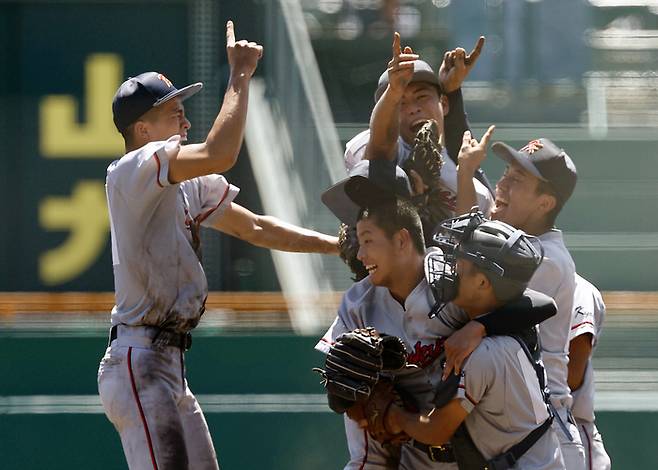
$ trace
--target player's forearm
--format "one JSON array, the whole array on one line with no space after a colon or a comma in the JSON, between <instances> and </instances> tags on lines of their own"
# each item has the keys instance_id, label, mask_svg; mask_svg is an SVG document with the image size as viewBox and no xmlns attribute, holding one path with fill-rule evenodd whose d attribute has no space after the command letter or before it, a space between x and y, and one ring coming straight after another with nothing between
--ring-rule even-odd
<instances>
[{"instance_id":1,"label":"player's forearm","mask_svg":"<svg viewBox=\"0 0 658 470\"><path fill-rule=\"evenodd\" d=\"M244 74L231 74L220 112L214 122L205 142L206 150L212 165L213 172L223 172L231 168L236 162L243 141L248 104L250 77Z\"/></svg>"},{"instance_id":2,"label":"player's forearm","mask_svg":"<svg viewBox=\"0 0 658 470\"><path fill-rule=\"evenodd\" d=\"M454 433L454 429L450 430L440 423L440 410L433 410L428 415L421 413L410 413L394 405L392 405L387 416L387 428L392 432L398 432L403 431L408 435L414 439L425 444L437 446L442 445L449 441Z\"/></svg>"},{"instance_id":3,"label":"player's forearm","mask_svg":"<svg viewBox=\"0 0 658 470\"><path fill-rule=\"evenodd\" d=\"M382 96L375 105L370 120L370 139L366 148L365 158L369 160L376 158L386 158L390 160L395 159L395 153L399 136L399 118L401 97L387 88L384 92Z\"/></svg>"},{"instance_id":4,"label":"player's forearm","mask_svg":"<svg viewBox=\"0 0 658 470\"><path fill-rule=\"evenodd\" d=\"M570 341L570 345L568 369L568 385L572 391L579 389L582 385L591 354L592 350L592 336L589 332L585 334L579 335Z\"/></svg>"},{"instance_id":5,"label":"player's forearm","mask_svg":"<svg viewBox=\"0 0 658 470\"><path fill-rule=\"evenodd\" d=\"M461 215L470 212L472 207L478 205L477 200L477 196L473 178L474 173L469 170L458 167L457 176L457 190L455 215Z\"/></svg>"},{"instance_id":6,"label":"player's forearm","mask_svg":"<svg viewBox=\"0 0 658 470\"><path fill-rule=\"evenodd\" d=\"M282 251L311 253L332 254L338 254L338 238L318 232L287 223L277 218L269 216L260 216L258 219L258 225L254 230L251 237L248 241L255 245L263 247Z\"/></svg>"}]
</instances>

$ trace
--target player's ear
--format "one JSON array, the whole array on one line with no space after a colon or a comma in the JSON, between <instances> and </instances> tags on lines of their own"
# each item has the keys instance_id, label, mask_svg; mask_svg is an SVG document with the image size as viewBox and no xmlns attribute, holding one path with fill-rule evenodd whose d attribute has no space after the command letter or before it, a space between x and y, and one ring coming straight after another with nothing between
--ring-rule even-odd
<instances>
[{"instance_id":1,"label":"player's ear","mask_svg":"<svg viewBox=\"0 0 658 470\"><path fill-rule=\"evenodd\" d=\"M547 193L542 193L539 198L539 208L543 214L547 214L551 212L555 208L557 204L557 200L555 196L551 194Z\"/></svg>"},{"instance_id":2,"label":"player's ear","mask_svg":"<svg viewBox=\"0 0 658 470\"><path fill-rule=\"evenodd\" d=\"M133 138L141 140L149 138L149 131L147 122L142 120L137 120L133 125Z\"/></svg>"},{"instance_id":3,"label":"player's ear","mask_svg":"<svg viewBox=\"0 0 658 470\"><path fill-rule=\"evenodd\" d=\"M403 251L412 245L411 236L409 232L406 228L399 229L394 235L394 243L396 247L399 251Z\"/></svg>"},{"instance_id":4,"label":"player's ear","mask_svg":"<svg viewBox=\"0 0 658 470\"><path fill-rule=\"evenodd\" d=\"M481 290L486 290L493 289L493 285L491 283L489 279L485 274L480 271L478 271L476 276L478 289Z\"/></svg>"}]
</instances>

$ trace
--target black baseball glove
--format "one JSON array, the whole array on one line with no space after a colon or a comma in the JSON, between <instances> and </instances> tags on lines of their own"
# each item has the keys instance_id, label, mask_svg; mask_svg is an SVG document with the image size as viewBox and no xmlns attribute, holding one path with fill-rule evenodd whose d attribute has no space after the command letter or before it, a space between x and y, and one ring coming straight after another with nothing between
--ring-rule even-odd
<instances>
[{"instance_id":1,"label":"black baseball glove","mask_svg":"<svg viewBox=\"0 0 658 470\"><path fill-rule=\"evenodd\" d=\"M394 336L382 336L373 328L365 328L351 331L343 334L337 338L326 357L324 369L316 368L312 369L322 375L322 383L327 390L329 401L329 406L338 413L343 413L357 402L362 402L368 399L380 377L381 371L393 371L401 369L406 363L407 352L402 340Z\"/></svg>"}]
</instances>

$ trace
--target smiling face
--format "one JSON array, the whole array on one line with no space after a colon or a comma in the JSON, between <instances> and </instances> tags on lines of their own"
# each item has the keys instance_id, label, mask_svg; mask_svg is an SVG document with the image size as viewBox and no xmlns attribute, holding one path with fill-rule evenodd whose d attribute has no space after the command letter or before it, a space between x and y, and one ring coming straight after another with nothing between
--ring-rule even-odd
<instances>
[{"instance_id":1,"label":"smiling face","mask_svg":"<svg viewBox=\"0 0 658 470\"><path fill-rule=\"evenodd\" d=\"M185 115L185 110L182 101L178 98L174 98L150 110L141 117L135 125L135 131L137 135L149 142L165 140L174 135L180 135L182 143L187 140L187 132L191 126L190 122Z\"/></svg>"},{"instance_id":2,"label":"smiling face","mask_svg":"<svg viewBox=\"0 0 658 470\"><path fill-rule=\"evenodd\" d=\"M393 286L397 255L396 246L394 242L395 234L390 238L383 229L378 226L372 218L366 218L357 222L357 236L359 243L359 249L356 257L362 262L369 274L369 278L373 285L388 287L389 289Z\"/></svg>"},{"instance_id":3,"label":"smiling face","mask_svg":"<svg viewBox=\"0 0 658 470\"><path fill-rule=\"evenodd\" d=\"M432 84L425 82L412 82L406 87L401 101L400 116L400 136L409 144L413 143L416 133L427 120L433 119L437 121L439 132L443 134L444 113L447 113L447 100L445 96L440 96L437 88Z\"/></svg>"},{"instance_id":4,"label":"smiling face","mask_svg":"<svg viewBox=\"0 0 658 470\"><path fill-rule=\"evenodd\" d=\"M521 167L520 165L514 163L508 165L503 175L496 185L495 197L495 203L491 213L492 219L501 221L532 234L537 232L536 227L544 219L547 212L554 206L554 202L547 199L553 197L547 194L542 194L537 190L541 180Z\"/></svg>"}]
</instances>

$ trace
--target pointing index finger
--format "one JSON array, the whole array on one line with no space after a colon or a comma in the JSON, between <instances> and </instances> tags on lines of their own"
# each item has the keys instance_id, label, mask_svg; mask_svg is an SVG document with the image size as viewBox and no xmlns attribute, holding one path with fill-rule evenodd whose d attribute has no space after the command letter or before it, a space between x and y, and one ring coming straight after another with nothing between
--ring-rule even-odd
<instances>
[{"instance_id":1,"label":"pointing index finger","mask_svg":"<svg viewBox=\"0 0 658 470\"><path fill-rule=\"evenodd\" d=\"M487 148L490 139L494 131L495 127L495 125L491 125L487 130L483 136L480 143L481 143L482 147Z\"/></svg>"},{"instance_id":2,"label":"pointing index finger","mask_svg":"<svg viewBox=\"0 0 658 470\"><path fill-rule=\"evenodd\" d=\"M228 47L231 47L235 45L235 41L234 26L233 22L230 19L227 23L226 28L226 42Z\"/></svg>"},{"instance_id":3,"label":"pointing index finger","mask_svg":"<svg viewBox=\"0 0 658 470\"><path fill-rule=\"evenodd\" d=\"M397 32L395 32L394 35L392 49L393 57L399 56L401 52L400 41L400 34Z\"/></svg>"},{"instance_id":4,"label":"pointing index finger","mask_svg":"<svg viewBox=\"0 0 658 470\"><path fill-rule=\"evenodd\" d=\"M468 56L466 56L465 60L465 64L470 65L474 63L478 58L481 52L485 42L485 36L480 36L475 46Z\"/></svg>"}]
</instances>

